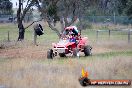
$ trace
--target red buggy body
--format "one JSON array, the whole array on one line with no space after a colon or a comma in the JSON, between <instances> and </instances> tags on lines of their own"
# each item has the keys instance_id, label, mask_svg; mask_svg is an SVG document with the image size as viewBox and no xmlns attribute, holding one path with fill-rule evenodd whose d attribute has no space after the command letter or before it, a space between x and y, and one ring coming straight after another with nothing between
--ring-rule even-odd
<instances>
[{"instance_id":1,"label":"red buggy body","mask_svg":"<svg viewBox=\"0 0 132 88\"><path fill-rule=\"evenodd\" d=\"M64 57L68 54L71 54L76 57L77 55L78 57L79 52L84 52L85 56L89 56L93 53L91 53L92 48L89 44L88 46L88 38L86 37L81 37L81 36L78 32L77 28L74 26L69 26L71 27L66 27L64 31L61 36L60 41L57 43L52 43L53 48L49 50L48 50L47 54L47 58L52 59L54 58L52 57L59 55L60 57Z\"/></svg>"}]
</instances>

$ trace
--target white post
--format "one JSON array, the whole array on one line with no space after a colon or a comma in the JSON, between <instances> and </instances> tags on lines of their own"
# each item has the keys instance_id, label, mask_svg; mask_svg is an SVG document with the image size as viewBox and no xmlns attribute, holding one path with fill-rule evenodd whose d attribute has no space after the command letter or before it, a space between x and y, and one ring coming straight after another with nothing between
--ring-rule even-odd
<instances>
[{"instance_id":1,"label":"white post","mask_svg":"<svg viewBox=\"0 0 132 88\"><path fill-rule=\"evenodd\" d=\"M33 40L34 45L37 45L37 35L34 29L33 38L34 36L34 42Z\"/></svg>"}]
</instances>

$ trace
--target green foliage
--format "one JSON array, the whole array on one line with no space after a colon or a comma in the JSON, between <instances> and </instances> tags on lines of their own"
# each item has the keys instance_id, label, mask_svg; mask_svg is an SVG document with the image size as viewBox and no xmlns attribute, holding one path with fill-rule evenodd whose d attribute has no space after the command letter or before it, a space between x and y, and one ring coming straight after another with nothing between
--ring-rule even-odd
<instances>
[{"instance_id":1,"label":"green foliage","mask_svg":"<svg viewBox=\"0 0 132 88\"><path fill-rule=\"evenodd\" d=\"M118 10L119 14L123 14L123 11L126 6L127 0L120 0L120 4L118 6Z\"/></svg>"},{"instance_id":2,"label":"green foliage","mask_svg":"<svg viewBox=\"0 0 132 88\"><path fill-rule=\"evenodd\" d=\"M132 0L128 0L127 5L126 9L125 7L125 12L130 18L131 20L132 18Z\"/></svg>"},{"instance_id":3,"label":"green foliage","mask_svg":"<svg viewBox=\"0 0 132 88\"><path fill-rule=\"evenodd\" d=\"M60 19L58 15L57 14L57 6L55 5L50 5L48 9L48 15L54 19L54 22L61 20Z\"/></svg>"},{"instance_id":4,"label":"green foliage","mask_svg":"<svg viewBox=\"0 0 132 88\"><path fill-rule=\"evenodd\" d=\"M122 16L122 14L125 15L129 16L130 19L132 19L132 0L118 0L120 1L120 5L118 7L118 11Z\"/></svg>"},{"instance_id":5,"label":"green foliage","mask_svg":"<svg viewBox=\"0 0 132 88\"><path fill-rule=\"evenodd\" d=\"M0 14L2 14L6 15L4 14L9 15L13 13L12 6L13 8L13 6L12 2L9 1L11 0L0 0Z\"/></svg>"},{"instance_id":6,"label":"green foliage","mask_svg":"<svg viewBox=\"0 0 132 88\"><path fill-rule=\"evenodd\" d=\"M54 5L50 5L48 9L48 14L51 16L55 15L57 12L57 7Z\"/></svg>"}]
</instances>

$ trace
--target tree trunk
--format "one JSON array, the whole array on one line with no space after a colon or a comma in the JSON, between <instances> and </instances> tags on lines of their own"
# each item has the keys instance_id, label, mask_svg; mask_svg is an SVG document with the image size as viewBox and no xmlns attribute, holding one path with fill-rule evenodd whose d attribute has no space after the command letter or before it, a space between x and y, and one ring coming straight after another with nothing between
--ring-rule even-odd
<instances>
[{"instance_id":1,"label":"tree trunk","mask_svg":"<svg viewBox=\"0 0 132 88\"><path fill-rule=\"evenodd\" d=\"M22 4L22 0L19 0L19 7L17 11L17 19L19 32L18 41L22 41L24 38L24 36L25 30L22 22L23 18L21 16Z\"/></svg>"},{"instance_id":2,"label":"tree trunk","mask_svg":"<svg viewBox=\"0 0 132 88\"><path fill-rule=\"evenodd\" d=\"M61 34L64 30L65 26L64 19L62 18L60 19L61 29Z\"/></svg>"},{"instance_id":3,"label":"tree trunk","mask_svg":"<svg viewBox=\"0 0 132 88\"><path fill-rule=\"evenodd\" d=\"M22 22L20 21L18 24L19 32L18 41L20 41L24 40L24 38L25 30Z\"/></svg>"}]
</instances>

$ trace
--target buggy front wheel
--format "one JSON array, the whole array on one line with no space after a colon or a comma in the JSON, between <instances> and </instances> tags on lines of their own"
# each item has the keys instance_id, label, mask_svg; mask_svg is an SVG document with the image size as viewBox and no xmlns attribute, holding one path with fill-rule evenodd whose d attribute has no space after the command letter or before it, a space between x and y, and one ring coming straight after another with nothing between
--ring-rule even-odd
<instances>
[{"instance_id":1,"label":"buggy front wheel","mask_svg":"<svg viewBox=\"0 0 132 88\"><path fill-rule=\"evenodd\" d=\"M91 53L92 47L90 46L85 46L84 48L84 52L85 56L89 56L92 55L92 51Z\"/></svg>"},{"instance_id":2,"label":"buggy front wheel","mask_svg":"<svg viewBox=\"0 0 132 88\"><path fill-rule=\"evenodd\" d=\"M50 48L47 52L47 58L49 59L53 59L54 53L53 55L53 50L51 49Z\"/></svg>"}]
</instances>

